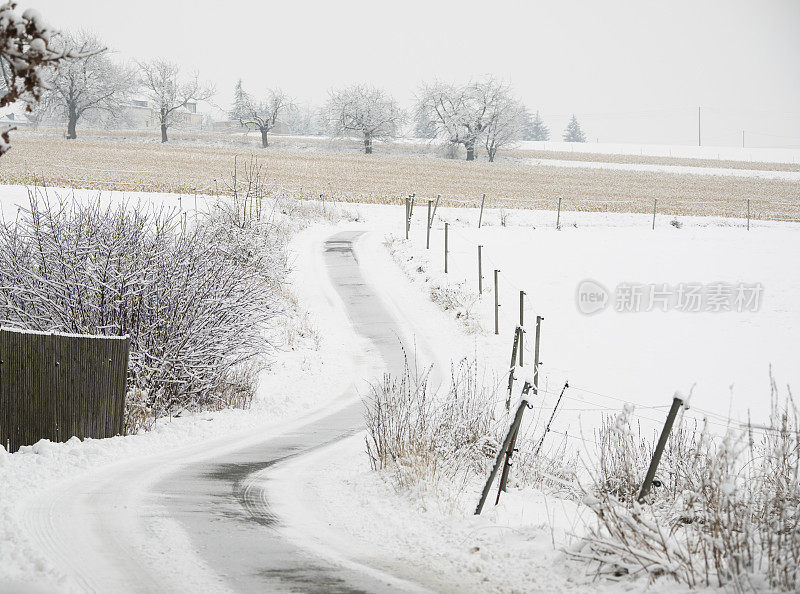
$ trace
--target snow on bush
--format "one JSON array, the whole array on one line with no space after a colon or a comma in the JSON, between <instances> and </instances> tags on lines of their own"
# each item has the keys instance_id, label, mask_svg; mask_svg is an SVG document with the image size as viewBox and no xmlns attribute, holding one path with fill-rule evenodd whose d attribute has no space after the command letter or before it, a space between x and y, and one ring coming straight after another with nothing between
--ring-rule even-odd
<instances>
[{"instance_id":1,"label":"snow on bush","mask_svg":"<svg viewBox=\"0 0 800 594\"><path fill-rule=\"evenodd\" d=\"M699 429L683 419L672 433L658 475L660 486L640 505L635 495L656 441L633 437L626 418L620 424L607 424L603 429L601 465L594 487L582 500L595 512L597 523L572 554L596 564L604 575L646 574L652 579L665 576L692 586L726 587L736 592L767 590L795 592L800 588L800 418L790 392L782 403L773 381L770 420L768 427L730 427L722 437L711 433L707 425Z\"/></svg>"},{"instance_id":2,"label":"snow on bush","mask_svg":"<svg viewBox=\"0 0 800 594\"><path fill-rule=\"evenodd\" d=\"M271 344L265 330L269 321L280 312L274 291L286 270L285 241L267 225L244 231L217 219L189 221L175 210L132 204L103 205L101 200L69 201L36 188L29 191L30 207L20 210L16 220L3 223L0 227L0 324L19 328L99 335L131 335L129 374L129 430L145 427L148 408L157 416L186 409L246 406L253 395L255 374Z\"/></svg>"},{"instance_id":3,"label":"snow on bush","mask_svg":"<svg viewBox=\"0 0 800 594\"><path fill-rule=\"evenodd\" d=\"M482 473L494 457L502 439L498 434L493 412L497 403L494 393L480 382L477 363L464 360L451 369L451 380L446 392L438 394L431 389L429 379L430 369L421 372L406 365L402 376L385 375L382 382L372 387L372 393L365 403L365 418L367 427L366 450L373 470L387 470L397 490L408 490L423 484L435 489L442 482L449 487L456 485L463 489L467 481L477 473Z\"/></svg>"}]
</instances>

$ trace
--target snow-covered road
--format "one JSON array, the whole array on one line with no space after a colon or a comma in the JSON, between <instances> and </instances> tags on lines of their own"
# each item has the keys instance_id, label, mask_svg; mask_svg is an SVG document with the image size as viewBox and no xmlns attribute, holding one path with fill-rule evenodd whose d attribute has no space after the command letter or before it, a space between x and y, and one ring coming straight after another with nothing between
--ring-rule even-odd
<instances>
[{"instance_id":1,"label":"snow-covered road","mask_svg":"<svg viewBox=\"0 0 800 594\"><path fill-rule=\"evenodd\" d=\"M71 579L64 589L125 592L140 591L287 591L322 592L415 590L414 585L382 572L352 563L342 564L321 558L287 541L278 529L282 520L272 512L265 485L274 464L333 443L362 429L361 403L353 386L331 410L319 411L268 436L256 431L201 446L188 447L108 467L40 495L24 514L24 526L47 556ZM377 294L363 278L352 245L364 231L344 231L324 242L324 265L356 332L364 339L364 348L372 353L341 352L341 358L379 356L390 371L403 369L403 333Z\"/></svg>"}]
</instances>

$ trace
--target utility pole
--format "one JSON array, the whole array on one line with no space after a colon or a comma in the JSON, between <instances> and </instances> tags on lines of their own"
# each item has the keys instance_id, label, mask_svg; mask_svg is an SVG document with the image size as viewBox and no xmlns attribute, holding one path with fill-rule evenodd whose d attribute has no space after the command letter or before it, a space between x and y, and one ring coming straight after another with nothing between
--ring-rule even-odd
<instances>
[{"instance_id":1,"label":"utility pole","mask_svg":"<svg viewBox=\"0 0 800 594\"><path fill-rule=\"evenodd\" d=\"M702 107L698 106L698 146L702 146L701 141L701 108Z\"/></svg>"}]
</instances>

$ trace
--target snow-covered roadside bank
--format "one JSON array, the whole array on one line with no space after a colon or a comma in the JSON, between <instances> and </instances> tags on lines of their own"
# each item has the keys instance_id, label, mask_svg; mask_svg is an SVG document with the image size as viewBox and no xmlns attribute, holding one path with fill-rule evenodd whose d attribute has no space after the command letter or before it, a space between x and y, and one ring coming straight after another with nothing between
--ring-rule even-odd
<instances>
[{"instance_id":1,"label":"snow-covered roadside bank","mask_svg":"<svg viewBox=\"0 0 800 594\"><path fill-rule=\"evenodd\" d=\"M502 303L511 310L501 315L503 335L494 337L490 291L471 308L484 330L477 331L431 301L431 286L453 286L464 281L463 295L476 288L473 249L478 241L514 282L528 282L527 324L538 312L547 316L545 346L574 363L561 369L552 356L543 368L542 404L529 414L532 422L525 433L538 437L552 409L564 373L590 366L586 376L606 382L599 392L578 391L560 410L550 439L589 448L598 416L618 411L626 399L640 404L635 410L645 432L659 428L672 393L701 380L696 394L701 416L709 416L714 430L724 430L717 416L732 410L728 384L736 381L733 403L762 414L769 392L767 368L771 360L783 381L796 371L786 360L797 355L796 345L789 338L798 326L797 311L792 305L800 293L800 280L784 258L797 250L800 233L796 225L764 224L750 234L729 220L694 219L654 232L637 228L647 217L561 213L577 225L567 230L533 229L551 213L510 211L513 226L492 225L477 231L475 210L441 209L433 231L431 251L425 251L424 215L414 221L411 241L393 240L393 256L384 244L388 236L402 234L402 209L362 207L374 231L360 243L359 262L413 334L424 338L433 353L419 355L419 363L447 367L453 358L477 356L488 372L506 369L520 288L501 279ZM497 507L489 506L479 519L472 515L481 485L476 482L446 495L423 482L415 491L396 491L389 476L370 470L362 434L330 449L283 464L272 477L271 497L286 520L287 538L311 544L319 554L350 562L368 564L440 591L625 591L682 592L690 589L667 578L648 585L647 579L597 582L594 573L562 552L583 535L594 519L590 509L569 499L527 487L510 489ZM760 281L770 293L757 312L701 313L662 312L640 312L621 322L613 310L600 315L622 331L603 333L589 327L599 319L577 312L575 284L594 272L606 283L627 281L679 283L685 274L690 282ZM593 363L593 357L609 355L611 347L624 349L624 379L616 366ZM450 223L450 273L443 274L443 220ZM634 326L656 323L658 340L646 339ZM531 253L551 261L539 269L532 265ZM491 284L489 260L484 264L485 288ZM538 220L534 226L524 224L528 217ZM680 358L684 363L670 363L667 357ZM593 388L576 380L577 388ZM663 364L664 375L653 372Z\"/></svg>"},{"instance_id":2,"label":"snow-covered roadside bank","mask_svg":"<svg viewBox=\"0 0 800 594\"><path fill-rule=\"evenodd\" d=\"M353 382L367 374L350 354L359 352L360 340L352 332L339 302L326 283L328 277L321 273L319 242L334 229L330 226L317 226L300 233L291 244L296 257L290 285L302 309L296 313L304 330L312 329L311 336L293 338L293 346L279 353L271 368L262 374L258 392L250 409L187 414L177 418L160 420L153 431L136 435L100 440L77 440L56 444L42 442L13 454L0 453L0 584L14 592L23 586L71 591L76 585L37 547L35 535L27 530L33 526L26 516L33 501L56 497L63 487L101 479L116 472L125 477L127 468L137 468L142 478L136 482L140 492L161 473L193 457L203 456L254 440L262 439L265 433L275 435L349 403L340 397ZM174 563L188 575L202 565L171 525L170 530L160 529L161 535L172 535L155 551L167 549L168 556L162 557L164 563ZM288 324L287 331L297 334L300 329ZM170 546L183 548L170 550Z\"/></svg>"}]
</instances>

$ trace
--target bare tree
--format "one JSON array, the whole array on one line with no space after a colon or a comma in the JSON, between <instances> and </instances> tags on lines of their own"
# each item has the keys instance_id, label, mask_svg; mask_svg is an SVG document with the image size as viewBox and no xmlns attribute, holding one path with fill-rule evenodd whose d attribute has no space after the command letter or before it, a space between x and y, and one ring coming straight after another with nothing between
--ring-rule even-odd
<instances>
[{"instance_id":1,"label":"bare tree","mask_svg":"<svg viewBox=\"0 0 800 594\"><path fill-rule=\"evenodd\" d=\"M387 92L367 85L355 85L347 88L331 91L323 112L332 132L339 135L351 132L356 132L363 135L365 154L371 154L373 140L394 138L397 134L399 128L405 121L405 115L396 102Z\"/></svg>"},{"instance_id":2,"label":"bare tree","mask_svg":"<svg viewBox=\"0 0 800 594\"><path fill-rule=\"evenodd\" d=\"M438 135L455 144L461 144L466 148L466 160L474 160L476 144L484 138L487 130L502 111L502 107L510 105L509 98L510 90L508 86L490 78L483 81L471 82L463 86L458 86L437 82L430 85L423 85L418 99L417 112L420 119L426 118L435 123Z\"/></svg>"},{"instance_id":3,"label":"bare tree","mask_svg":"<svg viewBox=\"0 0 800 594\"><path fill-rule=\"evenodd\" d=\"M209 85L201 85L197 73L192 74L188 79L182 79L180 69L177 64L161 59L146 62L139 62L142 79L141 85L149 99L153 102L158 114L163 144L168 142L167 129L175 123L178 110L186 108L188 104L210 99L215 93L213 86Z\"/></svg>"},{"instance_id":4,"label":"bare tree","mask_svg":"<svg viewBox=\"0 0 800 594\"><path fill-rule=\"evenodd\" d=\"M491 106L489 122L484 131L483 138L489 161L493 162L498 150L520 140L525 123L525 107L509 94L505 93L499 96Z\"/></svg>"},{"instance_id":5,"label":"bare tree","mask_svg":"<svg viewBox=\"0 0 800 594\"><path fill-rule=\"evenodd\" d=\"M39 101L46 85L42 70L49 66L54 66L69 56L50 47L54 31L47 26L37 11L30 9L25 10L21 15L16 12L16 1L0 5L0 69L2 73L0 84L0 109L21 99L26 102L28 111L32 110L31 105ZM0 156L9 149L9 133L14 127L0 128Z\"/></svg>"},{"instance_id":6,"label":"bare tree","mask_svg":"<svg viewBox=\"0 0 800 594\"><path fill-rule=\"evenodd\" d=\"M82 31L76 35L67 33L59 37L56 46L66 52L83 56L63 62L51 75L48 81L48 89L43 96L43 104L47 110L54 110L67 119L67 139L77 139L76 127L80 118L92 112L105 112L113 116L118 116L134 88L134 76L129 70L112 62L108 55L107 49L96 36Z\"/></svg>"},{"instance_id":7,"label":"bare tree","mask_svg":"<svg viewBox=\"0 0 800 594\"><path fill-rule=\"evenodd\" d=\"M241 100L235 102L232 114L236 113L238 121L244 126L261 131L262 148L268 147L268 134L274 127L281 112L291 108L292 103L288 96L280 89L270 89L263 100L256 100L247 93L243 93Z\"/></svg>"}]
</instances>

